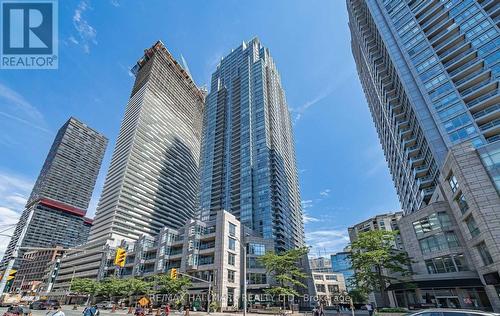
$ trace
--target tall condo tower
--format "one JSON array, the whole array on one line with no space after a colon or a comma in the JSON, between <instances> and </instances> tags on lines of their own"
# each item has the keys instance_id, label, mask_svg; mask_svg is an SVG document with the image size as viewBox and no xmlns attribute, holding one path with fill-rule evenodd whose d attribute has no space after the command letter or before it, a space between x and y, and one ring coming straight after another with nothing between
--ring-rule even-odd
<instances>
[{"instance_id":1,"label":"tall condo tower","mask_svg":"<svg viewBox=\"0 0 500 316\"><path fill-rule=\"evenodd\" d=\"M352 50L357 66L358 72L387 161L405 214L412 213L428 203L433 192L446 155L452 146L470 140L477 148L500 140L500 95L499 90L500 60L499 11L497 1L450 0L347 0Z\"/></svg>"},{"instance_id":2,"label":"tall condo tower","mask_svg":"<svg viewBox=\"0 0 500 316\"><path fill-rule=\"evenodd\" d=\"M268 49L262 46L258 39L245 42L221 60L211 78L211 90L207 98L204 119L201 178L201 219L215 218L218 211L226 210L235 215L242 223L265 238L275 240L275 247L277 251L298 247L304 245L304 232L291 120L279 74Z\"/></svg>"},{"instance_id":3,"label":"tall condo tower","mask_svg":"<svg viewBox=\"0 0 500 316\"><path fill-rule=\"evenodd\" d=\"M133 69L136 78L117 140L89 239L137 240L141 235L156 235L164 225L175 229L181 227L194 215L197 205L202 118L204 99L204 94L196 86L188 74L175 60L162 43L159 41L146 51L144 55Z\"/></svg>"},{"instance_id":4,"label":"tall condo tower","mask_svg":"<svg viewBox=\"0 0 500 316\"><path fill-rule=\"evenodd\" d=\"M22 214L7 248L3 259L0 265L0 270L4 268L11 257L22 233L23 229L27 226L26 231L20 245L24 247L50 247L54 245L69 247L84 243L87 239L91 221L84 217L93 191L108 141L106 137L76 119L71 117L59 130L50 149L25 208ZM18 259L23 255L21 250Z\"/></svg>"}]
</instances>

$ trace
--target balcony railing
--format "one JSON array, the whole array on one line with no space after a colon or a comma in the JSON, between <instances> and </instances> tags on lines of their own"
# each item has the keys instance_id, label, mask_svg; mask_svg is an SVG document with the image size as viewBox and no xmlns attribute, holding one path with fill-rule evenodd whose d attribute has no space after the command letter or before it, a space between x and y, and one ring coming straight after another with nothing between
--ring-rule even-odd
<instances>
[{"instance_id":1,"label":"balcony railing","mask_svg":"<svg viewBox=\"0 0 500 316\"><path fill-rule=\"evenodd\" d=\"M495 120L485 124L480 125L479 127L481 131L483 131L497 126L500 125L500 119L495 119Z\"/></svg>"},{"instance_id":2,"label":"balcony railing","mask_svg":"<svg viewBox=\"0 0 500 316\"><path fill-rule=\"evenodd\" d=\"M480 60L477 58L473 58L473 59L469 61L461 66L454 70L449 73L450 77L452 77L464 70L471 66L472 65L478 62Z\"/></svg>"},{"instance_id":3,"label":"balcony railing","mask_svg":"<svg viewBox=\"0 0 500 316\"><path fill-rule=\"evenodd\" d=\"M497 89L494 89L486 94L474 99L466 104L469 108L499 93Z\"/></svg>"},{"instance_id":4,"label":"balcony railing","mask_svg":"<svg viewBox=\"0 0 500 316\"><path fill-rule=\"evenodd\" d=\"M463 96L465 96L486 85L490 82L491 82L491 78L489 76L488 78L479 82L471 87L467 88L459 93Z\"/></svg>"},{"instance_id":5,"label":"balcony railing","mask_svg":"<svg viewBox=\"0 0 500 316\"><path fill-rule=\"evenodd\" d=\"M484 71L484 67L481 67L479 70L475 71L474 71L465 77L460 80L459 79L456 83L455 81L455 86L457 86L457 87L475 77Z\"/></svg>"},{"instance_id":6,"label":"balcony railing","mask_svg":"<svg viewBox=\"0 0 500 316\"><path fill-rule=\"evenodd\" d=\"M496 111L500 109L500 104L496 104L496 105L491 106L485 109L475 113L473 115L474 118L477 119L484 116L488 114Z\"/></svg>"},{"instance_id":7,"label":"balcony railing","mask_svg":"<svg viewBox=\"0 0 500 316\"><path fill-rule=\"evenodd\" d=\"M474 51L474 49L472 48L470 48L465 51L459 54L450 60L444 63L443 64L444 67L447 67L460 60L460 59Z\"/></svg>"}]
</instances>

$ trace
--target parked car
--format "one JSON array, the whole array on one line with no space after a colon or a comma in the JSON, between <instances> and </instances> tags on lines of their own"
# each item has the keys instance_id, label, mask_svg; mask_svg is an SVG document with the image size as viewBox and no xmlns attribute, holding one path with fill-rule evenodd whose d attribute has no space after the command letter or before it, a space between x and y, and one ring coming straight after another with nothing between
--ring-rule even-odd
<instances>
[{"instance_id":1,"label":"parked car","mask_svg":"<svg viewBox=\"0 0 500 316\"><path fill-rule=\"evenodd\" d=\"M427 309L419 311L414 313L408 314L408 316L499 316L500 314L496 313L477 310L455 309L441 308L437 309L435 308L433 309Z\"/></svg>"},{"instance_id":2,"label":"parked car","mask_svg":"<svg viewBox=\"0 0 500 316\"><path fill-rule=\"evenodd\" d=\"M101 302L100 302L96 304L99 309L112 309L114 304L116 303L109 301L103 301Z\"/></svg>"},{"instance_id":3,"label":"parked car","mask_svg":"<svg viewBox=\"0 0 500 316\"><path fill-rule=\"evenodd\" d=\"M3 315L4 316L31 316L31 310L26 306L10 306L7 310Z\"/></svg>"},{"instance_id":4,"label":"parked car","mask_svg":"<svg viewBox=\"0 0 500 316\"><path fill-rule=\"evenodd\" d=\"M30 304L30 308L36 310L56 309L60 307L60 303L56 300L38 300L36 301L35 301Z\"/></svg>"}]
</instances>

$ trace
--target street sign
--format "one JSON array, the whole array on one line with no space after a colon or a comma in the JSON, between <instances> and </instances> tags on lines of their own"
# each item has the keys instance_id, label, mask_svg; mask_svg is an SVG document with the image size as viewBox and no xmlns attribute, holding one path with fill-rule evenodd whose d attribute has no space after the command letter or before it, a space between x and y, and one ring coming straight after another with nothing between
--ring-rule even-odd
<instances>
[{"instance_id":1,"label":"street sign","mask_svg":"<svg viewBox=\"0 0 500 316\"><path fill-rule=\"evenodd\" d=\"M149 299L145 298L147 297L141 297L143 298L139 299L138 304L144 307L145 306L149 304Z\"/></svg>"}]
</instances>

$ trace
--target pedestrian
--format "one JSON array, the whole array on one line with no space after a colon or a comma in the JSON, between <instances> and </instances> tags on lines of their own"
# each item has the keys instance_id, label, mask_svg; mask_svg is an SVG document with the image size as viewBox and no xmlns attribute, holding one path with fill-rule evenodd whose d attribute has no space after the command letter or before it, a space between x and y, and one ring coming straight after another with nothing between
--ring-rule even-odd
<instances>
[{"instance_id":1,"label":"pedestrian","mask_svg":"<svg viewBox=\"0 0 500 316\"><path fill-rule=\"evenodd\" d=\"M59 307L55 308L55 311L49 316L65 316L64 312L62 310L61 306L58 306ZM48 316L50 314L50 310L45 314Z\"/></svg>"},{"instance_id":2,"label":"pedestrian","mask_svg":"<svg viewBox=\"0 0 500 316\"><path fill-rule=\"evenodd\" d=\"M165 307L165 316L169 316L171 310L170 305L168 302Z\"/></svg>"},{"instance_id":3,"label":"pedestrian","mask_svg":"<svg viewBox=\"0 0 500 316\"><path fill-rule=\"evenodd\" d=\"M373 314L373 305L371 303L367 303L366 306L366 308L369 314L369 316L372 316Z\"/></svg>"},{"instance_id":4,"label":"pedestrian","mask_svg":"<svg viewBox=\"0 0 500 316\"><path fill-rule=\"evenodd\" d=\"M313 316L319 316L318 310L315 305L312 310Z\"/></svg>"},{"instance_id":5,"label":"pedestrian","mask_svg":"<svg viewBox=\"0 0 500 316\"><path fill-rule=\"evenodd\" d=\"M185 312L184 316L189 316L190 312L190 307L188 302L185 306Z\"/></svg>"},{"instance_id":6,"label":"pedestrian","mask_svg":"<svg viewBox=\"0 0 500 316\"><path fill-rule=\"evenodd\" d=\"M341 307L338 303L336 306L337 316L340 316L341 314Z\"/></svg>"},{"instance_id":7,"label":"pedestrian","mask_svg":"<svg viewBox=\"0 0 500 316\"><path fill-rule=\"evenodd\" d=\"M320 304L319 311L319 316L323 316L325 315L324 310L323 304Z\"/></svg>"}]
</instances>

